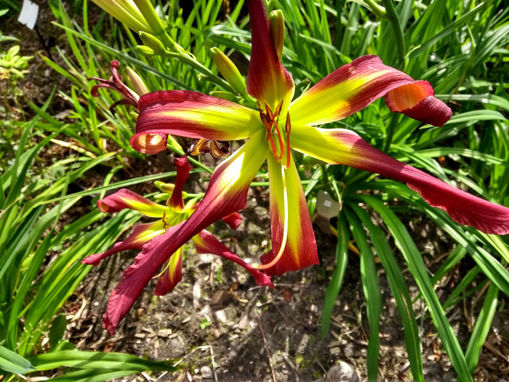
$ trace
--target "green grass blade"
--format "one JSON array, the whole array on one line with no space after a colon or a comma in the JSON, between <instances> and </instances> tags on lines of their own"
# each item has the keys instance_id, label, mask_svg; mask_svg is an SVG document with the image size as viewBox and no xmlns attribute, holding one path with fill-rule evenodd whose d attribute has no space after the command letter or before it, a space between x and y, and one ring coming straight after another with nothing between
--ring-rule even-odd
<instances>
[{"instance_id":1,"label":"green grass blade","mask_svg":"<svg viewBox=\"0 0 509 382\"><path fill-rule=\"evenodd\" d=\"M345 210L348 222L350 223L350 230L359 249L360 253L360 267L363 290L366 302L366 310L369 326L369 339L367 353L367 366L368 380L373 381L377 380L379 362L380 346L380 324L381 306L382 304L380 290L373 253L367 239L364 229L357 219L349 210Z\"/></svg>"},{"instance_id":2,"label":"green grass blade","mask_svg":"<svg viewBox=\"0 0 509 382\"><path fill-rule=\"evenodd\" d=\"M426 270L426 266L415 244L407 230L391 209L386 206L378 199L367 195L357 195L361 200L366 203L378 213L382 218L394 237L397 245L401 251L407 263L409 270L413 276L419 288L428 307L431 317L453 366L457 373L459 378L464 381L473 381L472 377L467 365L463 352L451 326L447 319L443 308L434 290Z\"/></svg>"},{"instance_id":3,"label":"green grass blade","mask_svg":"<svg viewBox=\"0 0 509 382\"><path fill-rule=\"evenodd\" d=\"M172 361L153 361L146 359L139 358L133 355L122 353L108 353L68 350L64 350L38 355L30 358L31 364L39 371L51 370L60 367L70 367L82 369L91 369L124 370L122 369L131 370L143 371L147 370L160 371L176 370Z\"/></svg>"},{"instance_id":4,"label":"green grass blade","mask_svg":"<svg viewBox=\"0 0 509 382\"><path fill-rule=\"evenodd\" d=\"M9 373L18 374L24 374L35 370L34 366L30 362L30 361L19 355L11 350L8 349L3 346L0 346L0 369L1 369Z\"/></svg>"},{"instance_id":5,"label":"green grass blade","mask_svg":"<svg viewBox=\"0 0 509 382\"><path fill-rule=\"evenodd\" d=\"M423 382L423 365L421 347L421 342L419 336L419 331L412 306L412 301L401 270L383 231L372 222L367 212L358 206L353 204L352 208L370 234L371 241L386 272L387 279L393 295L402 321L407 352L413 377L415 381Z\"/></svg>"},{"instance_id":6,"label":"green grass blade","mask_svg":"<svg viewBox=\"0 0 509 382\"><path fill-rule=\"evenodd\" d=\"M322 309L321 322L321 333L322 337L326 336L330 328L332 312L341 289L348 261L348 243L350 238L344 217L340 214L338 221L337 229L338 235L338 239L336 247L336 267L325 294L324 305Z\"/></svg>"},{"instance_id":7,"label":"green grass blade","mask_svg":"<svg viewBox=\"0 0 509 382\"><path fill-rule=\"evenodd\" d=\"M495 285L491 284L488 289L481 311L476 321L475 326L466 350L466 360L471 372L473 372L478 364L482 348L485 341L491 328L491 327L498 303L498 296L499 290Z\"/></svg>"}]
</instances>

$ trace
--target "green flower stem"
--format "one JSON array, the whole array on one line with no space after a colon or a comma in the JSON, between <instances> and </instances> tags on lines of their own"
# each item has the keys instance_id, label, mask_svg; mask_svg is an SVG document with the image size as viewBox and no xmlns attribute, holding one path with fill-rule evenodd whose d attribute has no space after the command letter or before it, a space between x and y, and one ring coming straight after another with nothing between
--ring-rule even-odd
<instances>
[{"instance_id":1,"label":"green flower stem","mask_svg":"<svg viewBox=\"0 0 509 382\"><path fill-rule=\"evenodd\" d=\"M389 20L387 16L387 13L384 7L383 7L378 4L373 0L364 0L364 1L369 8L378 18L383 19Z\"/></svg>"},{"instance_id":2,"label":"green flower stem","mask_svg":"<svg viewBox=\"0 0 509 382\"><path fill-rule=\"evenodd\" d=\"M387 131L386 138L384 143L383 150L385 152L387 152L392 142L394 134L394 131L397 125L399 118L400 115L394 112L391 116L391 120L387 129Z\"/></svg>"},{"instance_id":3,"label":"green flower stem","mask_svg":"<svg viewBox=\"0 0 509 382\"><path fill-rule=\"evenodd\" d=\"M168 35L166 31L164 31L160 33L155 36L160 39L164 46L169 48L169 50L178 54L180 54L191 57L190 53L185 50L182 46L177 43Z\"/></svg>"},{"instance_id":4,"label":"green flower stem","mask_svg":"<svg viewBox=\"0 0 509 382\"><path fill-rule=\"evenodd\" d=\"M396 38L396 44L398 49L399 63L400 68L404 67L405 49L405 45L403 33L401 27L399 18L395 10L393 5L392 0L383 0L384 6L385 4L386 15L391 25Z\"/></svg>"}]
</instances>

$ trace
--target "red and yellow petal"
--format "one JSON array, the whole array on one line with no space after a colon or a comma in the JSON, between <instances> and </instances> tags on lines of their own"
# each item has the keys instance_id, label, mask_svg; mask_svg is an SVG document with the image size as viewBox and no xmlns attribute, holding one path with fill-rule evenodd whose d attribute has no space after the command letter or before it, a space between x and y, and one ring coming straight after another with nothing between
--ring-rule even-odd
<instances>
[{"instance_id":1,"label":"red and yellow petal","mask_svg":"<svg viewBox=\"0 0 509 382\"><path fill-rule=\"evenodd\" d=\"M120 190L102 199L97 201L97 207L102 212L117 212L127 208L128 209L136 210L146 216L153 217L162 217L169 211L167 207L153 202L127 189L120 189Z\"/></svg>"},{"instance_id":2,"label":"red and yellow petal","mask_svg":"<svg viewBox=\"0 0 509 382\"><path fill-rule=\"evenodd\" d=\"M248 74L247 87L247 92L257 99L262 107L266 103L275 111L280 102L283 102L283 111L286 107L293 96L294 88L293 80L291 76L280 62L271 36L270 27L265 8L264 0L249 0L249 7L252 42L251 56Z\"/></svg>"},{"instance_id":3,"label":"red and yellow petal","mask_svg":"<svg viewBox=\"0 0 509 382\"><path fill-rule=\"evenodd\" d=\"M268 275L254 268L248 264L237 255L233 253L223 244L220 241L207 231L203 230L197 235L193 237L193 241L199 254L214 254L238 264L250 272L255 279L258 285L273 287L273 285Z\"/></svg>"},{"instance_id":4,"label":"red and yellow petal","mask_svg":"<svg viewBox=\"0 0 509 382\"><path fill-rule=\"evenodd\" d=\"M103 325L110 333L114 332L117 325L133 305L137 297L152 277L174 253L191 238L212 223L233 212L245 208L247 193L250 184L267 155L267 147L264 140L263 134L258 134L251 139L242 147L233 154L216 169L211 178L208 189L202 201L188 220L170 228L162 235L145 244L133 263L124 273L121 280L112 293L108 302L108 307L103 319Z\"/></svg>"},{"instance_id":5,"label":"red and yellow petal","mask_svg":"<svg viewBox=\"0 0 509 382\"><path fill-rule=\"evenodd\" d=\"M284 236L285 223L288 224L287 238L284 251L280 259L271 267L264 271L270 275L280 275L289 271L301 269L319 263L315 238L306 201L298 173L292 157L289 169L285 171L285 181L282 176L281 164L276 162L269 154L268 158L270 187L270 207L272 242L272 251L261 258L262 264L268 264L276 257L280 250ZM287 221L285 221L285 189L287 194Z\"/></svg>"},{"instance_id":6,"label":"red and yellow petal","mask_svg":"<svg viewBox=\"0 0 509 382\"><path fill-rule=\"evenodd\" d=\"M192 138L214 140L234 140L247 138L260 129L260 124L258 112L235 103L222 99L191 91L170 90L172 91L159 91L146 94L141 97L138 103L140 113L137 122L136 133L131 139L131 146L139 151L146 150L148 140L156 136L174 135Z\"/></svg>"},{"instance_id":7,"label":"red and yellow petal","mask_svg":"<svg viewBox=\"0 0 509 382\"><path fill-rule=\"evenodd\" d=\"M306 124L317 125L335 121L345 118L359 111L384 95L386 102L392 111L400 112L420 121L440 126L449 120L453 111L441 101L434 97L434 91L430 84L424 81L415 81L408 75L389 66L384 65L378 56L363 56L341 67L327 76L307 91L290 105L290 112L293 123L302 125Z\"/></svg>"},{"instance_id":8,"label":"red and yellow petal","mask_svg":"<svg viewBox=\"0 0 509 382\"><path fill-rule=\"evenodd\" d=\"M417 192L431 205L443 209L458 223L471 226L486 233L509 234L509 208L492 203L456 188L422 171L401 162L376 149L352 131L341 129L320 129L312 127L299 127L292 130L292 142L295 149L330 163L348 165L360 169L381 174L405 183L412 189Z\"/></svg>"},{"instance_id":9,"label":"red and yellow petal","mask_svg":"<svg viewBox=\"0 0 509 382\"><path fill-rule=\"evenodd\" d=\"M98 254L94 254L87 257L81 261L84 264L97 266L101 260L114 254L126 250L141 249L143 245L155 237L164 233L165 229L164 224L162 220L158 220L158 221L151 223L137 225L131 234L124 240L115 244L112 248L105 252Z\"/></svg>"},{"instance_id":10,"label":"red and yellow petal","mask_svg":"<svg viewBox=\"0 0 509 382\"><path fill-rule=\"evenodd\" d=\"M174 164L176 165L177 173L175 184L170 198L168 202L169 206L176 209L181 210L184 208L184 203L182 194L185 183L187 179L192 168L186 156L174 159Z\"/></svg>"},{"instance_id":11,"label":"red and yellow petal","mask_svg":"<svg viewBox=\"0 0 509 382\"><path fill-rule=\"evenodd\" d=\"M164 273L159 279L156 287L155 294L159 296L164 295L172 291L177 284L182 280L182 267L183 247L181 247L171 256L168 263L167 268Z\"/></svg>"},{"instance_id":12,"label":"red and yellow petal","mask_svg":"<svg viewBox=\"0 0 509 382\"><path fill-rule=\"evenodd\" d=\"M134 149L142 153L147 154L156 154L167 149L167 144L168 134L145 134L139 136L132 144Z\"/></svg>"}]
</instances>

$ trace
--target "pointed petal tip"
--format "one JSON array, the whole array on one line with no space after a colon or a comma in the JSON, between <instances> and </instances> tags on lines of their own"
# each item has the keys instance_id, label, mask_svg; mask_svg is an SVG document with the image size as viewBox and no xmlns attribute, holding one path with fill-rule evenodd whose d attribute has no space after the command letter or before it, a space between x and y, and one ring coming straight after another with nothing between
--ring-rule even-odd
<instances>
[{"instance_id":1,"label":"pointed petal tip","mask_svg":"<svg viewBox=\"0 0 509 382\"><path fill-rule=\"evenodd\" d=\"M92 254L94 255L90 255L85 258L81 260L81 263L85 265L90 265L97 266L102 258L103 258L102 254Z\"/></svg>"},{"instance_id":2,"label":"pointed petal tip","mask_svg":"<svg viewBox=\"0 0 509 382\"><path fill-rule=\"evenodd\" d=\"M488 234L505 235L509 234L509 208L501 205L490 202L449 185L429 175L425 174L421 176L428 179L424 182L420 183L410 180L406 181L407 185L413 190L420 194L430 205L441 209L447 212L452 220L460 224L470 226L483 232Z\"/></svg>"},{"instance_id":3,"label":"pointed petal tip","mask_svg":"<svg viewBox=\"0 0 509 382\"><path fill-rule=\"evenodd\" d=\"M406 85L401 86L390 91L385 96L385 102L392 112L399 112L419 121L437 126L442 126L452 117L452 110L442 101L435 97L433 88L429 82L420 80Z\"/></svg>"},{"instance_id":4,"label":"pointed petal tip","mask_svg":"<svg viewBox=\"0 0 509 382\"><path fill-rule=\"evenodd\" d=\"M279 59L277 50L271 35L270 26L263 0L249 0L248 5L250 17L250 23L252 40L251 44L252 48L247 81L247 91L262 104L266 102L272 107L274 107L283 100L289 102L293 95L294 89L294 83L292 77L282 64Z\"/></svg>"},{"instance_id":5,"label":"pointed petal tip","mask_svg":"<svg viewBox=\"0 0 509 382\"><path fill-rule=\"evenodd\" d=\"M175 183L174 188L169 201L169 206L182 210L184 208L183 191L185 183L189 176L192 167L188 160L187 155L179 158L175 158L173 161L176 167L177 174Z\"/></svg>"},{"instance_id":6,"label":"pointed petal tip","mask_svg":"<svg viewBox=\"0 0 509 382\"><path fill-rule=\"evenodd\" d=\"M112 322L109 316L107 311L103 316L102 325L102 326L111 336L115 334L116 328L118 326L118 322Z\"/></svg>"},{"instance_id":7,"label":"pointed petal tip","mask_svg":"<svg viewBox=\"0 0 509 382\"><path fill-rule=\"evenodd\" d=\"M167 144L168 134L135 134L130 140L130 144L135 150L144 154L154 155L167 149Z\"/></svg>"},{"instance_id":8,"label":"pointed petal tip","mask_svg":"<svg viewBox=\"0 0 509 382\"><path fill-rule=\"evenodd\" d=\"M248 271L255 279L259 286L266 286L273 287L270 276L247 263L244 260L234 253L214 236L207 231L203 230L197 235L193 239L196 249L199 254L206 254L208 253L217 255L225 259L232 261L236 263Z\"/></svg>"},{"instance_id":9,"label":"pointed petal tip","mask_svg":"<svg viewBox=\"0 0 509 382\"><path fill-rule=\"evenodd\" d=\"M223 221L227 224L233 229L236 230L240 225L242 221L242 217L238 212L234 212L222 218Z\"/></svg>"}]
</instances>

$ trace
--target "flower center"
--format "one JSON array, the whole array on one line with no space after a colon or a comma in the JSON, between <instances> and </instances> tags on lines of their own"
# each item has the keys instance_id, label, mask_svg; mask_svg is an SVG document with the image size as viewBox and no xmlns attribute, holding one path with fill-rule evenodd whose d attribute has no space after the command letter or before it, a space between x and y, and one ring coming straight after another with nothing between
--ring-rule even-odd
<instances>
[{"instance_id":1,"label":"flower center","mask_svg":"<svg viewBox=\"0 0 509 382\"><path fill-rule=\"evenodd\" d=\"M183 211L178 211L174 209L170 213L166 214L165 212L162 218L163 224L164 229L167 230L171 227L175 226L182 222L186 220L186 219L189 215L188 211L182 210Z\"/></svg>"},{"instance_id":2,"label":"flower center","mask_svg":"<svg viewBox=\"0 0 509 382\"><path fill-rule=\"evenodd\" d=\"M291 126L289 113L286 114L286 119L284 122L284 128L280 127L283 125L283 121L280 121L280 118L283 102L282 100L274 110L266 103L263 108L259 103L258 106L261 120L266 130L266 140L269 144L270 149L277 162L282 164L288 170L290 163L290 134Z\"/></svg>"}]
</instances>

